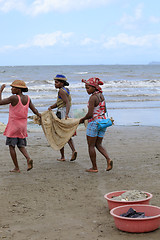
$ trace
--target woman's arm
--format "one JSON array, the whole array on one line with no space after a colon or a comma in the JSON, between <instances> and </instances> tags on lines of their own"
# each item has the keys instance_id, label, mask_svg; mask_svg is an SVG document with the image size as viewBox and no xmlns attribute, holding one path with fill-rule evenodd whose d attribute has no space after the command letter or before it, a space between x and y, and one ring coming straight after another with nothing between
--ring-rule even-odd
<instances>
[{"instance_id":1,"label":"woman's arm","mask_svg":"<svg viewBox=\"0 0 160 240\"><path fill-rule=\"evenodd\" d=\"M66 92L60 89L59 91L59 95L62 99L63 101L66 105L66 114L65 119L69 118L68 117L68 116L70 109L70 105L69 100L67 96Z\"/></svg>"},{"instance_id":2,"label":"woman's arm","mask_svg":"<svg viewBox=\"0 0 160 240\"><path fill-rule=\"evenodd\" d=\"M48 108L48 110L53 110L51 109L57 108L57 102L55 103Z\"/></svg>"},{"instance_id":3,"label":"woman's arm","mask_svg":"<svg viewBox=\"0 0 160 240\"><path fill-rule=\"evenodd\" d=\"M41 118L41 115L35 107L31 100L30 99L29 107L32 111L32 112Z\"/></svg>"},{"instance_id":4,"label":"woman's arm","mask_svg":"<svg viewBox=\"0 0 160 240\"><path fill-rule=\"evenodd\" d=\"M2 93L4 89L6 86L7 85L3 84L0 89L0 105L5 105L9 104L16 105L17 103L17 96L13 95L8 98L6 98L2 100Z\"/></svg>"},{"instance_id":5,"label":"woman's arm","mask_svg":"<svg viewBox=\"0 0 160 240\"><path fill-rule=\"evenodd\" d=\"M80 119L80 123L84 123L84 121L93 117L93 113L96 101L96 97L94 95L90 97L89 101L88 112L84 117Z\"/></svg>"}]
</instances>

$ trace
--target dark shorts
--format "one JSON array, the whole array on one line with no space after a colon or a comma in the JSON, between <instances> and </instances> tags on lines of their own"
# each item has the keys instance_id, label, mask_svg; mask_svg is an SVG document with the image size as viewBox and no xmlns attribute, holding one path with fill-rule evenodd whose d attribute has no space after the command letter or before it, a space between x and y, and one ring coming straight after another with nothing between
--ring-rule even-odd
<instances>
[{"instance_id":1,"label":"dark shorts","mask_svg":"<svg viewBox=\"0 0 160 240\"><path fill-rule=\"evenodd\" d=\"M56 115L60 120L61 118L61 112L57 110Z\"/></svg>"},{"instance_id":2,"label":"dark shorts","mask_svg":"<svg viewBox=\"0 0 160 240\"><path fill-rule=\"evenodd\" d=\"M18 147L25 147L27 144L26 138L22 139L23 138L13 138L7 137L6 140L6 145L9 145L15 147L16 144Z\"/></svg>"}]
</instances>

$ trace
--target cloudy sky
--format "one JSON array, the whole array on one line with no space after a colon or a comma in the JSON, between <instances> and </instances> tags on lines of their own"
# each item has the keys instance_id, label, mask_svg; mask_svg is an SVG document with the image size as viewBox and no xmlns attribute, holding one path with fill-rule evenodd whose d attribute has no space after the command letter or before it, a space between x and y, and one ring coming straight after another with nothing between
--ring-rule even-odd
<instances>
[{"instance_id":1,"label":"cloudy sky","mask_svg":"<svg viewBox=\"0 0 160 240\"><path fill-rule=\"evenodd\" d=\"M160 61L160 0L80 0L0 0L0 66L11 65L52 65L89 64L147 64L153 61Z\"/></svg>"}]
</instances>

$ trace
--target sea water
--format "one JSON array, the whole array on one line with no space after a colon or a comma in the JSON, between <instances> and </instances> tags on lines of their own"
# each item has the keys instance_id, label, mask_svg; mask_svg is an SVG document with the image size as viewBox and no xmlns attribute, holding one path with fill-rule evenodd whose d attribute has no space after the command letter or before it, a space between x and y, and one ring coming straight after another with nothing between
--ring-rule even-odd
<instances>
[{"instance_id":1,"label":"sea water","mask_svg":"<svg viewBox=\"0 0 160 240\"><path fill-rule=\"evenodd\" d=\"M160 65L76 65L55 66L0 66L0 85L5 83L6 87L2 94L2 99L11 96L11 89L10 85L14 80L19 79L25 81L29 90L28 94L37 109L41 112L47 110L49 106L56 102L57 95L58 91L55 89L53 77L57 74L63 74L67 77L72 98L72 106L75 119L76 118L83 117L87 109L87 105L89 97L85 89L85 84L80 81L83 79L88 79L91 77L99 77L104 83L102 89L107 103L108 115L115 120L115 125L137 125L160 126ZM0 106L0 122L7 123L9 110L8 105ZM29 109L29 116L34 115Z\"/></svg>"}]
</instances>

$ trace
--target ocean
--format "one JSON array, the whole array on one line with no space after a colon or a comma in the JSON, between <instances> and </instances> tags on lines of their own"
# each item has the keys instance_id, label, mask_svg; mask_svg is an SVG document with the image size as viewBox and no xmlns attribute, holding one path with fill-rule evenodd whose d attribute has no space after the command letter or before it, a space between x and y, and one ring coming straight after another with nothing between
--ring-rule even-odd
<instances>
[{"instance_id":1,"label":"ocean","mask_svg":"<svg viewBox=\"0 0 160 240\"><path fill-rule=\"evenodd\" d=\"M87 104L89 97L85 89L85 85L80 81L83 79L87 79L91 77L99 77L104 83L102 89L107 103L108 115L115 120L115 125L131 125L160 126L160 65L71 65L57 66L0 66L0 84L6 84L6 88L2 94L2 98L8 98L11 94L11 89L10 85L15 79L19 79L25 81L29 89L28 95L29 95L37 109L41 112L47 110L49 106L56 102L57 92L54 86L54 81L53 79L56 74L64 74L68 80L72 98L72 107L75 118L83 116L87 110ZM0 122L7 123L9 109L8 104L4 106L0 106ZM29 126L33 126L31 120L28 119ZM29 109L29 116L33 115Z\"/></svg>"}]
</instances>

